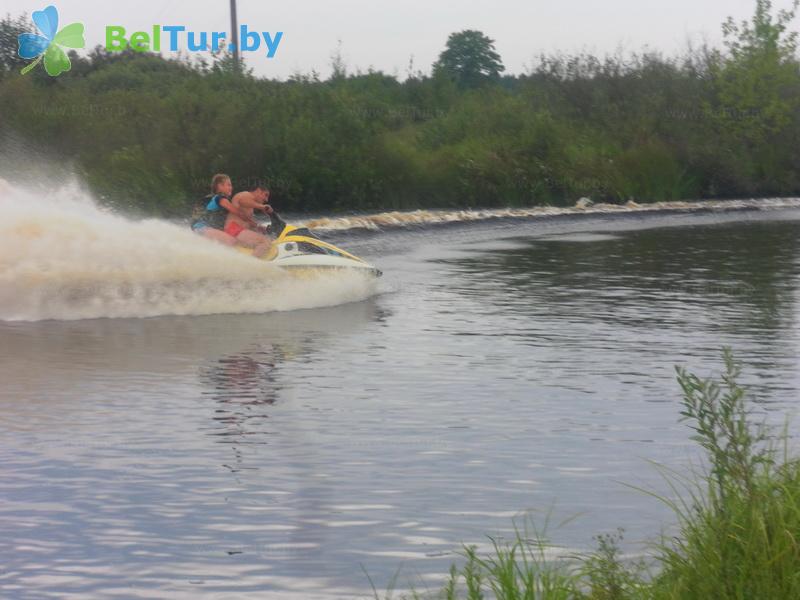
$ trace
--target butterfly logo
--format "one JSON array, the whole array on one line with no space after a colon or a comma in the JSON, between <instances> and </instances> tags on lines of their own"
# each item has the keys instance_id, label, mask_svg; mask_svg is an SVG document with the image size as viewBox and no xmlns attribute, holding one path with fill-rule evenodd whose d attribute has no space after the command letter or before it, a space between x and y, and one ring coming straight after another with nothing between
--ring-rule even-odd
<instances>
[{"instance_id":1,"label":"butterfly logo","mask_svg":"<svg viewBox=\"0 0 800 600\"><path fill-rule=\"evenodd\" d=\"M63 48L79 49L85 47L84 32L84 25L80 23L71 23L58 32L58 10L52 5L40 11L33 11L32 18L34 23L42 35L31 33L23 33L18 36L18 55L24 59L37 59L32 63L28 65L20 72L24 75L30 71L43 60L45 71L52 76L57 76L71 69L71 62Z\"/></svg>"}]
</instances>

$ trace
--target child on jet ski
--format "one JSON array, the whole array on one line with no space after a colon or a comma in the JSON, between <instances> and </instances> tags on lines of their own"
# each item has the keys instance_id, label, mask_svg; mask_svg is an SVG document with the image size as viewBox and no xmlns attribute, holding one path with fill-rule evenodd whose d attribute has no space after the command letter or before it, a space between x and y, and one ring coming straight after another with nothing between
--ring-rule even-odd
<instances>
[{"instance_id":1,"label":"child on jet ski","mask_svg":"<svg viewBox=\"0 0 800 600\"><path fill-rule=\"evenodd\" d=\"M208 238L231 246L236 244L236 238L225 233L224 228L228 212L236 209L231 202L231 196L233 188L230 176L223 174L215 174L211 182L211 194L205 197L195 212L195 217L191 224L192 230Z\"/></svg>"}]
</instances>

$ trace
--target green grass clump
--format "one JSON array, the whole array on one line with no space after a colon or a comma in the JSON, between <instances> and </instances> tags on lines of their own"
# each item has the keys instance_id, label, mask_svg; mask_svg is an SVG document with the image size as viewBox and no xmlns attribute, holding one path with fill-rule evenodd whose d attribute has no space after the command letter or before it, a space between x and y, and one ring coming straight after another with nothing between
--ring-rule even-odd
<instances>
[{"instance_id":1,"label":"green grass clump","mask_svg":"<svg viewBox=\"0 0 800 600\"><path fill-rule=\"evenodd\" d=\"M569 600L579 580L579 573L565 561L547 559L546 554L549 544L540 536L530 537L517 530L515 540L508 542L502 542L492 539L493 549L489 556L480 558L475 547L465 548L466 564L459 570L453 567L444 594L445 600L454 600L465 597L471 600L481 600L485 598L496 598L500 600L517 600L539 598L546 598L554 600Z\"/></svg>"},{"instance_id":2,"label":"green grass clump","mask_svg":"<svg viewBox=\"0 0 800 600\"><path fill-rule=\"evenodd\" d=\"M619 550L622 534L598 536L598 548L589 555L552 560L544 551L549 547L543 536L516 530L516 539L502 544L492 539L493 547L487 556L480 556L474 547L465 547L463 566L452 565L447 586L438 594L413 597L478 600L496 598L500 600L786 600L800 598L800 461L789 454L787 431L776 434L762 422L755 424L748 408L745 389L736 382L741 370L728 349L724 352L725 370L719 381L703 379L678 367L677 377L683 393L681 416L695 432L692 438L705 450L706 467L687 476L670 470L665 472L675 498L658 497L672 508L677 518L677 534L671 537L664 536L655 544L651 563L625 561Z\"/></svg>"},{"instance_id":3,"label":"green grass clump","mask_svg":"<svg viewBox=\"0 0 800 600\"><path fill-rule=\"evenodd\" d=\"M800 462L789 455L787 434L774 436L764 424L752 425L746 404L745 390L735 382L740 370L727 350L725 356L726 369L720 384L699 378L679 368L678 379L683 391L683 416L696 432L693 437L705 450L710 466L699 482L688 482L681 501L670 503L679 518L680 534L671 541L663 540L660 545L661 572L652 583L652 598L692 598L781 599L800 598Z\"/></svg>"}]
</instances>

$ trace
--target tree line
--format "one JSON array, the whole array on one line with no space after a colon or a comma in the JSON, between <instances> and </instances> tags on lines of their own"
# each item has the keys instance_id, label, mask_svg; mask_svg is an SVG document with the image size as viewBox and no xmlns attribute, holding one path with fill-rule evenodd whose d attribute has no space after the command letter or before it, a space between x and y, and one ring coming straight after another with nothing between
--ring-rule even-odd
<instances>
[{"instance_id":1,"label":"tree line","mask_svg":"<svg viewBox=\"0 0 800 600\"><path fill-rule=\"evenodd\" d=\"M334 57L333 74L326 80L315 73L295 75L282 82L236 70L230 56L221 53L210 60L168 60L154 53L108 52L98 46L84 57L71 53L72 69L54 79L38 69L24 76L19 72L27 63L16 56L16 35L33 27L25 16L0 20L0 136L42 148L70 163L104 203L154 215L186 215L215 172L228 172L238 188L262 180L271 188L274 202L282 210L331 212L432 207L481 207L573 204L580 196L610 202L795 195L800 194L800 65L797 54L797 34L788 28L798 6L775 12L769 0L758 0L751 20L723 23L724 45L717 49L704 44L672 57L653 51L597 57L587 53L542 55L526 74L508 75L491 39L476 30L453 33L429 75L412 71L405 80L374 70L350 73L340 57Z\"/></svg>"}]
</instances>

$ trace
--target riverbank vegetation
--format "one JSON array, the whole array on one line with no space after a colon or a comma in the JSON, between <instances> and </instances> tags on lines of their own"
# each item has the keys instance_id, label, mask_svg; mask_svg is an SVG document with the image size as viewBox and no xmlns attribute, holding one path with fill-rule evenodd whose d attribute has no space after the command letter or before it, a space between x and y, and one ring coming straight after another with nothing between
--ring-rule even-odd
<instances>
[{"instance_id":1,"label":"riverbank vegetation","mask_svg":"<svg viewBox=\"0 0 800 600\"><path fill-rule=\"evenodd\" d=\"M438 595L415 596L419 598L529 600L724 600L742 599L781 600L800 597L800 460L788 450L788 434L777 434L752 418L745 389L736 382L740 370L729 352L725 352L725 369L719 381L703 379L680 368L677 377L683 394L681 415L693 431L692 439L702 447L705 457L705 471L687 476L669 470L664 473L673 493L660 499L670 507L677 518L677 531L653 544L652 559L632 562L621 556L617 534L598 537L598 549L589 555L555 560L547 556L548 543L534 531L518 531L516 540L506 544L496 543L492 552L481 556L474 547L466 548L461 566L453 566L446 588Z\"/></svg>"},{"instance_id":2,"label":"riverbank vegetation","mask_svg":"<svg viewBox=\"0 0 800 600\"><path fill-rule=\"evenodd\" d=\"M28 17L0 20L0 143L7 156L41 152L69 165L104 203L162 215L186 215L214 172L229 172L239 188L260 179L269 183L277 208L295 211L323 211L572 204L582 196L609 202L800 195L800 71L796 34L788 29L798 2L789 11L776 11L768 0L757 0L755 14L749 22L724 24L724 48L690 47L680 56L668 57L653 51L597 57L588 54L540 56L526 74L507 75L491 39L477 31L453 33L429 75L410 67L404 79L373 70L351 73L339 56L334 57L332 77L322 80L317 73L298 74L284 81L259 78L234 68L229 56L219 55L209 62L165 59L158 54L93 50L86 56L71 55L73 69L54 79L39 69L20 75L26 62L16 58L16 35L33 27ZM3 161L19 172L26 162Z\"/></svg>"}]
</instances>

